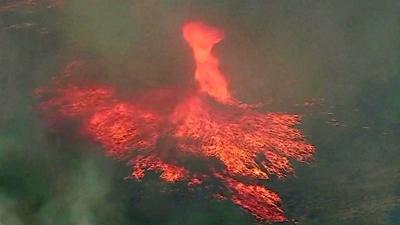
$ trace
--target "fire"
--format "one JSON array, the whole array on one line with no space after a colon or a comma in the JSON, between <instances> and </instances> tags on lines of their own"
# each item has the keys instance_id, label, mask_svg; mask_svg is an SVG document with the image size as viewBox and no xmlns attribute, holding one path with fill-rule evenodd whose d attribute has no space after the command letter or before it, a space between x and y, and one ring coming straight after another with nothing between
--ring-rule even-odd
<instances>
[{"instance_id":1,"label":"fire","mask_svg":"<svg viewBox=\"0 0 400 225\"><path fill-rule=\"evenodd\" d=\"M193 54L196 64L195 78L199 86L200 90L210 95L210 96L223 103L228 103L232 101L232 98L228 90L228 84L225 77L219 69L219 60L213 55L211 51L214 45L221 41L224 37L224 33L216 28L208 26L201 22L189 22L183 28L183 36L193 50Z\"/></svg>"},{"instance_id":2,"label":"fire","mask_svg":"<svg viewBox=\"0 0 400 225\"><path fill-rule=\"evenodd\" d=\"M280 208L281 200L276 193L259 184L259 180L267 180L272 175L282 178L293 172L289 159L305 162L311 159L315 148L306 142L301 131L295 127L300 121L300 116L280 113L262 113L232 97L226 77L219 68L219 60L213 53L213 46L223 40L224 32L202 22L187 22L183 27L183 37L192 49L195 63L195 80L198 85L197 90L157 89L137 94L129 100L121 100L113 88L102 86L85 87L71 82L71 66L67 67L65 75L55 79L54 85L47 88L39 88L36 93L44 99L39 105L40 110L48 121L56 123L63 120L78 121L81 125L81 132L104 147L106 154L117 159L124 160L133 167L132 178L139 180L143 178L148 170L160 173L160 178L167 182L187 182L188 186L201 185L206 179L218 179L224 186L220 188L221 193L214 193L220 198L229 199L235 204L252 213L257 219L271 221L286 221L284 211ZM218 160L220 166L209 163L207 171L192 171L183 162L186 156L202 159L206 164L208 159Z\"/></svg>"}]
</instances>

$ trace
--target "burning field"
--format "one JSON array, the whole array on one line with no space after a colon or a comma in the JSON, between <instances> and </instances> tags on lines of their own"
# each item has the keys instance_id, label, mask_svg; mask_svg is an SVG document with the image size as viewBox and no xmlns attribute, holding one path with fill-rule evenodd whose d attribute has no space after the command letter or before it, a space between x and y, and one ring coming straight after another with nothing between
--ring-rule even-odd
<instances>
[{"instance_id":1,"label":"burning field","mask_svg":"<svg viewBox=\"0 0 400 225\"><path fill-rule=\"evenodd\" d=\"M293 172L290 160L305 162L310 160L315 150L313 146L306 142L301 131L296 126L301 122L298 115L268 112L260 112L260 106L241 102L231 94L227 77L219 67L219 60L213 53L213 47L224 39L224 31L199 21L191 21L184 24L182 30L183 38L193 51L193 57L196 67L194 73L194 85L188 84L186 88L163 87L153 90L135 90L129 97L123 96L115 88L93 81L82 83L75 80L84 64L80 62L73 62L67 66L62 75L56 76L49 86L36 88L36 94L42 99L38 107L43 119L50 125L60 129L68 120L80 125L79 134L103 146L106 155L125 162L132 167L131 178L141 180L149 170L160 174L160 178L168 183L183 182L190 188L215 180L218 186L213 194L216 198L229 200L263 221L278 222L287 220L281 205L280 196L264 186L265 181L274 176L282 179ZM191 168L190 160L202 163L202 168Z\"/></svg>"}]
</instances>

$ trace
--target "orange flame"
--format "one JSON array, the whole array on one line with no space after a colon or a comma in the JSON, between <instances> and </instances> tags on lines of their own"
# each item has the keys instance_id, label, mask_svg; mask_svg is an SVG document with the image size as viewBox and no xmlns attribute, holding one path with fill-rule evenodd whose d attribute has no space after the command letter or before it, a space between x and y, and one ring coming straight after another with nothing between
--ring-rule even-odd
<instances>
[{"instance_id":1,"label":"orange flame","mask_svg":"<svg viewBox=\"0 0 400 225\"><path fill-rule=\"evenodd\" d=\"M226 80L226 76L219 70L219 61L211 52L214 45L221 41L224 36L224 32L214 27L209 26L201 22L197 21L195 22L190 22L185 24L183 28L183 36L193 50L193 54L196 64L195 79L197 82L201 91L206 93L221 103L231 103L235 102L228 90L228 84Z\"/></svg>"},{"instance_id":2,"label":"orange flame","mask_svg":"<svg viewBox=\"0 0 400 225\"><path fill-rule=\"evenodd\" d=\"M224 186L220 191L229 193L224 196L216 194L220 198L226 198L250 212L258 219L272 221L286 221L284 213L280 206L280 199L278 195L265 187L258 184L258 180L266 180L272 175L282 178L293 172L289 159L291 158L303 162L309 160L314 152L314 147L306 142L300 130L294 127L300 122L299 116L279 113L261 113L253 110L231 96L226 78L219 68L219 60L212 52L213 46L222 40L224 35L223 31L198 21L185 23L182 35L192 49L196 65L195 78L199 89L188 93L182 98L177 98L179 91L159 89L134 97L132 101L122 101L117 98L114 90L107 87L82 87L70 84L64 87L57 81L52 88L40 88L37 93L43 97L48 97L38 107L49 118L61 118L81 121L84 133L105 147L106 154L119 159L128 160L133 169L131 177L140 180L145 176L146 171L160 172L160 178L168 182L186 181L189 186L200 185L207 179L219 179ZM222 167L210 164L208 172L191 171L181 160L185 156L192 156L202 159L217 159ZM66 71L65 80L70 78L71 65ZM165 100L171 103L158 107ZM152 101L151 105L145 104Z\"/></svg>"}]
</instances>

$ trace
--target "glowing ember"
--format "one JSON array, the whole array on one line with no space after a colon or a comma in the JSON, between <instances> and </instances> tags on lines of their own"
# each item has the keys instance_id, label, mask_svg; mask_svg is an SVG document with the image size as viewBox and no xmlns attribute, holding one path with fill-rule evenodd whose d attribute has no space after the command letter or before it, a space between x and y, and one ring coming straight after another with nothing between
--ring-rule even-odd
<instances>
[{"instance_id":1,"label":"glowing ember","mask_svg":"<svg viewBox=\"0 0 400 225\"><path fill-rule=\"evenodd\" d=\"M174 165L170 163L166 163L152 155L151 156L145 157L139 156L134 159L131 163L134 169L133 170L132 175L134 178L139 180L143 178L146 170L158 171L161 172L160 177L164 180L168 182L175 182L183 179L187 176L187 172L185 168Z\"/></svg>"},{"instance_id":2,"label":"glowing ember","mask_svg":"<svg viewBox=\"0 0 400 225\"><path fill-rule=\"evenodd\" d=\"M138 149L146 149L150 148L156 144L159 136L158 132L160 123L156 115L139 109L131 104L123 103L119 103L108 108L96 113L91 117L87 126L87 132L96 140L105 146L109 154L119 157L124 156L133 148Z\"/></svg>"},{"instance_id":3,"label":"glowing ember","mask_svg":"<svg viewBox=\"0 0 400 225\"><path fill-rule=\"evenodd\" d=\"M267 219L273 221L285 221L286 219L283 214L283 210L276 205L281 201L278 195L262 186L258 185L246 184L230 178L226 178L226 184L233 192L231 199L235 204L239 205L245 209L249 211L259 219L263 220Z\"/></svg>"},{"instance_id":4,"label":"glowing ember","mask_svg":"<svg viewBox=\"0 0 400 225\"><path fill-rule=\"evenodd\" d=\"M280 199L277 194L258 184L259 179L266 180L272 175L282 178L293 171L289 158L304 162L311 159L315 147L306 143L301 132L294 127L301 121L297 115L256 112L234 98L230 94L226 77L219 69L219 61L212 53L213 46L223 39L223 32L215 27L211 27L201 22L190 22L183 25L183 37L192 49L196 64L195 79L198 85L198 90L162 89L144 92L133 97L131 101L121 101L112 88L99 86L85 87L69 83L71 66L67 67L65 76L55 80L53 88L39 88L36 93L45 99L38 107L50 122L57 122L68 118L81 123L82 132L104 146L107 155L128 161L133 168L132 177L139 180L145 176L146 171L160 172L160 177L167 182L185 181L189 186L200 185L207 179L219 179L224 186L220 188L221 193L214 194L219 199L229 199L254 215L257 219L272 221L286 221L284 213L280 206ZM192 171L182 161L188 156L200 159L207 163L216 159L220 164L210 163L206 172Z\"/></svg>"}]
</instances>

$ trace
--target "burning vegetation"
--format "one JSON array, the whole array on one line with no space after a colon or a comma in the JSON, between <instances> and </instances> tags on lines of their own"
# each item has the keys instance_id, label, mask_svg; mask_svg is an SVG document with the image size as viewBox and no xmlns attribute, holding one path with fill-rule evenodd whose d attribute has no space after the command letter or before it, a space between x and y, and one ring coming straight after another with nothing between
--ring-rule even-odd
<instances>
[{"instance_id":1,"label":"burning vegetation","mask_svg":"<svg viewBox=\"0 0 400 225\"><path fill-rule=\"evenodd\" d=\"M184 23L183 30L184 39L192 49L196 67L194 76L197 86L194 90L162 89L148 90L127 100L118 96L117 90L103 85L86 86L72 81L71 68L80 66L74 63L67 67L64 74L55 78L52 86L37 88L37 95L43 99L38 107L46 121L55 124L65 121L75 121L79 123L81 133L104 147L106 155L126 162L133 167L131 177L139 180L143 178L147 171L154 171L160 174L160 178L167 182L187 182L188 187L200 185L207 180L218 180L221 186L215 196L229 200L253 214L258 220L275 221L285 221L286 217L280 206L281 200L277 194L260 184L273 175L282 178L293 172L289 159L305 162L311 159L315 148L306 142L300 130L294 127L300 122L299 116L281 113L259 113L256 106L242 103L231 95L226 77L219 67L219 60L213 53L213 46L224 39L224 31L198 21ZM198 158L207 166L206 170L195 170L186 166L184 158Z\"/></svg>"}]
</instances>

